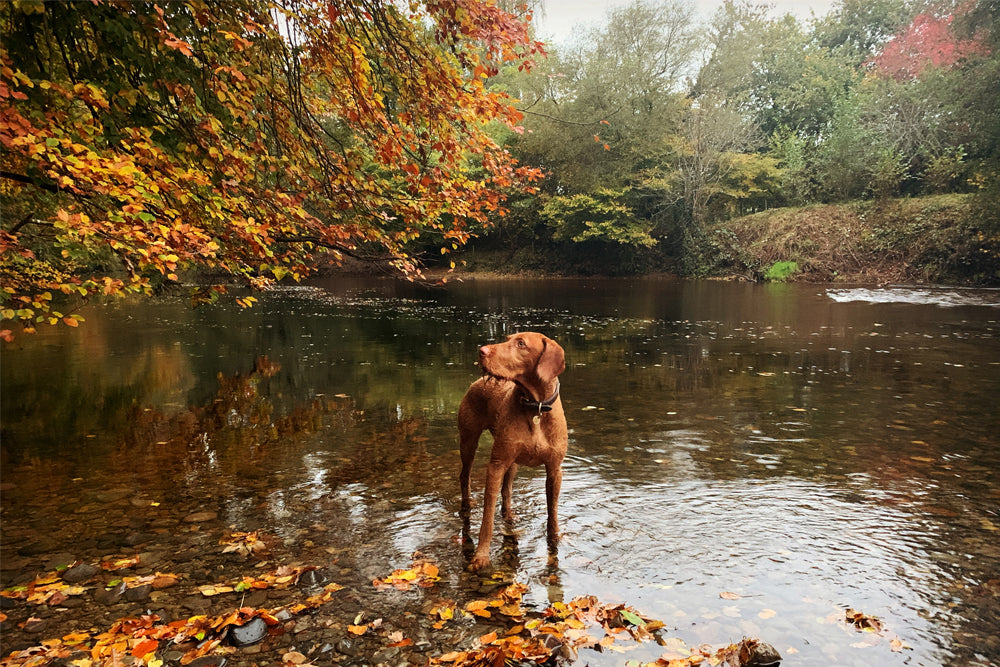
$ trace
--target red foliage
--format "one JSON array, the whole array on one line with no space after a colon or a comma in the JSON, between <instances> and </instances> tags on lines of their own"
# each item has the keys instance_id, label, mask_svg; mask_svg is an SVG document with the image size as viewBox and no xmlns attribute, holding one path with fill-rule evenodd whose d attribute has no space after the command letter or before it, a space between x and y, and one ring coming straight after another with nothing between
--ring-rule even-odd
<instances>
[{"instance_id":1,"label":"red foliage","mask_svg":"<svg viewBox=\"0 0 1000 667\"><path fill-rule=\"evenodd\" d=\"M896 35L886 44L881 53L871 61L878 71L900 81L916 79L930 67L949 69L954 67L972 56L989 54L989 49L982 35L977 35L970 39L960 39L953 29L954 20L970 12L974 3L967 3L955 9L953 13L940 15L927 12L917 15L906 29Z\"/></svg>"}]
</instances>

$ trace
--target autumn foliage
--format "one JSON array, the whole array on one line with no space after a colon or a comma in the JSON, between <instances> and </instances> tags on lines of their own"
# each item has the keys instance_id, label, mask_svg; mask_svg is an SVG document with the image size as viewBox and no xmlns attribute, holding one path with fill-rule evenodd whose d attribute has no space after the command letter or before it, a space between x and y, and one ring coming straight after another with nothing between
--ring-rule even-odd
<instances>
[{"instance_id":1,"label":"autumn foliage","mask_svg":"<svg viewBox=\"0 0 1000 667\"><path fill-rule=\"evenodd\" d=\"M873 62L877 70L901 81L916 79L929 67L949 69L974 56L989 56L985 35L974 35L970 38L963 38L957 33L954 26L956 18L962 18L974 9L974 3L967 2L948 13L937 14L929 11L917 14L907 27L889 41Z\"/></svg>"},{"instance_id":2,"label":"autumn foliage","mask_svg":"<svg viewBox=\"0 0 1000 667\"><path fill-rule=\"evenodd\" d=\"M539 171L521 166L490 136L495 126L517 131L521 117L505 94L491 90L487 80L503 67L529 68L542 46L529 38L528 19L476 0L440 0L410 3L408 11L393 3L295 0L274 4L243 0L142 3L121 0L61 4L16 0L0 7L3 36L0 72L3 222L0 232L0 268L4 319L20 319L29 330L38 322L77 324L59 293L81 298L96 294L148 293L193 268L236 277L259 289L287 276L300 278L315 270L319 256L336 262L347 256L382 259L411 276L420 271L407 245L422 235L447 253L470 238L470 225L502 212L507 190L529 190ZM223 288L213 287L198 298L214 298Z\"/></svg>"}]
</instances>

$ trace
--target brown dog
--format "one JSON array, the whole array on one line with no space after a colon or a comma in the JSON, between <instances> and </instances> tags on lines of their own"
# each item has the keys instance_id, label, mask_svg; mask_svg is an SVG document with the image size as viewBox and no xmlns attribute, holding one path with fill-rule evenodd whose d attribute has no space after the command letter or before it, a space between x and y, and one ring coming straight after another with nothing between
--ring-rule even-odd
<instances>
[{"instance_id":1,"label":"brown dog","mask_svg":"<svg viewBox=\"0 0 1000 667\"><path fill-rule=\"evenodd\" d=\"M559 392L558 376L565 368L564 351L556 342L538 333L527 332L511 335L504 343L482 346L479 351L479 360L484 376L472 384L460 404L458 415L462 467L460 479L463 512L467 512L471 504L470 474L480 436L484 430L490 430L494 440L487 469L482 522L477 548L470 564L471 569L480 569L488 565L497 495L502 492L502 511L505 519L512 520L511 489L518 465L545 466L549 541L554 542L558 535L557 506L562 476L562 464L568 445L567 427Z\"/></svg>"}]
</instances>

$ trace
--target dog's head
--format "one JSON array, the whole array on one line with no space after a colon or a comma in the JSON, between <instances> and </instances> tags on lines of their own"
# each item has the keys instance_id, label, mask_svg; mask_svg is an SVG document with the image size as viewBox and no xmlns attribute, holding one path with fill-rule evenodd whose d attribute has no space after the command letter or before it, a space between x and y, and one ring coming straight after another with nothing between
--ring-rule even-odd
<instances>
[{"instance_id":1,"label":"dog's head","mask_svg":"<svg viewBox=\"0 0 1000 667\"><path fill-rule=\"evenodd\" d=\"M553 340L539 333L533 332L524 332L511 335L502 343L484 346L479 349L479 362L484 374L497 378L514 381L526 386L546 386L565 370L565 357L563 349Z\"/></svg>"}]
</instances>

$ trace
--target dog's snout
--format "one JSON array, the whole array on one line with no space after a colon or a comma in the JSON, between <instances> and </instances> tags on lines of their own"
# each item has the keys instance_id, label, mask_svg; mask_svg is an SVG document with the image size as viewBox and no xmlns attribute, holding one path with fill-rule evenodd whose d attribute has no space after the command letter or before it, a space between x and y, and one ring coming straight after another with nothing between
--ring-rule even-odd
<instances>
[{"instance_id":1,"label":"dog's snout","mask_svg":"<svg viewBox=\"0 0 1000 667\"><path fill-rule=\"evenodd\" d=\"M481 357L485 357L489 355L491 353L491 349L490 346L485 345L479 348L479 353Z\"/></svg>"}]
</instances>

